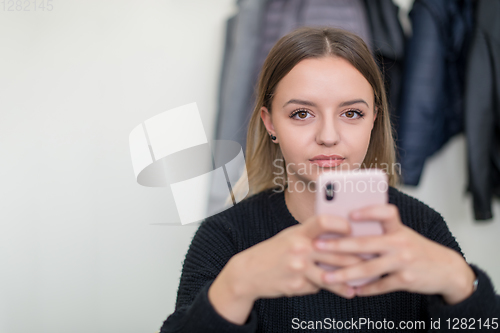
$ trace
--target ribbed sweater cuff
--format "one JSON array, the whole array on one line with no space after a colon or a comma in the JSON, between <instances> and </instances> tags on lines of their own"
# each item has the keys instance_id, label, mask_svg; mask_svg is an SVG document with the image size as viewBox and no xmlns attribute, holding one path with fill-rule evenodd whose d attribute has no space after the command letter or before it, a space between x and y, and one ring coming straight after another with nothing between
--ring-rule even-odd
<instances>
[{"instance_id":1,"label":"ribbed sweater cuff","mask_svg":"<svg viewBox=\"0 0 500 333\"><path fill-rule=\"evenodd\" d=\"M483 271L473 264L469 264L478 279L478 283L477 290L472 293L468 298L459 303L452 305L446 304L441 295L428 295L429 309L429 315L434 319L441 318L441 322L455 318L487 318L498 317L498 313L495 313L495 308L498 307L493 285L487 274Z\"/></svg>"},{"instance_id":2,"label":"ribbed sweater cuff","mask_svg":"<svg viewBox=\"0 0 500 333\"><path fill-rule=\"evenodd\" d=\"M213 279L204 285L195 298L186 315L186 317L191 319L186 321L183 327L183 331L190 332L197 332L238 333L254 333L257 329L257 311L253 308L246 323L243 325L239 325L229 322L216 311L208 299L208 291L213 281Z\"/></svg>"}]
</instances>

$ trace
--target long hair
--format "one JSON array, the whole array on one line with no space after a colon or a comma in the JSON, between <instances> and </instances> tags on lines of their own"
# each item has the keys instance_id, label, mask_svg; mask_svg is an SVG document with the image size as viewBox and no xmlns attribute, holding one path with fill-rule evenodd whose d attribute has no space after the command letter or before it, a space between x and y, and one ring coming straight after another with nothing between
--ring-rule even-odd
<instances>
[{"instance_id":1,"label":"long hair","mask_svg":"<svg viewBox=\"0 0 500 333\"><path fill-rule=\"evenodd\" d=\"M248 181L249 191L247 197L267 189L277 187L286 188L287 184L286 165L279 145L272 142L260 116L261 107L265 106L271 114L271 107L276 87L282 78L293 69L296 64L305 59L331 56L344 58L359 71L371 85L374 93L374 100L377 114L372 131L369 145L361 169L385 166L390 187L400 185L399 167L396 163L396 150L390 118L384 83L381 73L368 47L360 37L350 32L341 29L325 26L315 27L303 26L280 38L270 51L259 74L255 103L248 128L246 143L246 169L248 177L244 174L232 189L235 194L245 189ZM285 169L284 178L272 177L276 174L282 174Z\"/></svg>"}]
</instances>

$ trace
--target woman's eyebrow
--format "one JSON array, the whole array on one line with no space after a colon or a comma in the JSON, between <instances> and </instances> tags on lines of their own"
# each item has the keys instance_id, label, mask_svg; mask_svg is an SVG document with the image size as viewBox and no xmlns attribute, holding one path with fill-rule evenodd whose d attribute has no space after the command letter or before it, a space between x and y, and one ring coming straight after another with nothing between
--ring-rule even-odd
<instances>
[{"instance_id":1,"label":"woman's eyebrow","mask_svg":"<svg viewBox=\"0 0 500 333\"><path fill-rule=\"evenodd\" d=\"M369 107L368 103L365 100L361 99L356 99L354 100L346 101L341 103L339 106L341 107L350 105L358 103L362 103L367 104L365 105Z\"/></svg>"},{"instance_id":2,"label":"woman's eyebrow","mask_svg":"<svg viewBox=\"0 0 500 333\"><path fill-rule=\"evenodd\" d=\"M315 103L308 101L305 100L291 99L282 106L284 107L289 104L297 104L310 106L314 107L318 107L317 106ZM340 103L339 107L341 107L351 105L358 103L363 103L367 106L369 107L368 103L365 100L361 99L355 99L353 100L347 101Z\"/></svg>"},{"instance_id":3,"label":"woman's eyebrow","mask_svg":"<svg viewBox=\"0 0 500 333\"><path fill-rule=\"evenodd\" d=\"M310 106L314 107L318 107L317 106L315 103L308 101L295 99L291 99L282 106L284 107L289 104L298 104Z\"/></svg>"}]
</instances>

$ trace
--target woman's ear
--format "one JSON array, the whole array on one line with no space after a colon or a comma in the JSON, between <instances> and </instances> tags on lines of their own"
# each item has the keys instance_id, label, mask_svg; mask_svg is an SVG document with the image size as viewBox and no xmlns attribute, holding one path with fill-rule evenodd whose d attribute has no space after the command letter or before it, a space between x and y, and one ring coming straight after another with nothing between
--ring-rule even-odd
<instances>
[{"instance_id":1,"label":"woman's ear","mask_svg":"<svg viewBox=\"0 0 500 333\"><path fill-rule=\"evenodd\" d=\"M272 119L271 115L266 107L263 106L261 109L261 117L264 124L266 128L267 132L273 135L277 135L276 134L274 131L274 127L272 123Z\"/></svg>"},{"instance_id":2,"label":"woman's ear","mask_svg":"<svg viewBox=\"0 0 500 333\"><path fill-rule=\"evenodd\" d=\"M378 107L375 106L374 111L374 120L375 122L378 112Z\"/></svg>"},{"instance_id":3,"label":"woman's ear","mask_svg":"<svg viewBox=\"0 0 500 333\"><path fill-rule=\"evenodd\" d=\"M266 107L262 107L261 110L261 117L272 142L277 143L278 143L276 136L276 135L272 121L272 115L271 115Z\"/></svg>"}]
</instances>

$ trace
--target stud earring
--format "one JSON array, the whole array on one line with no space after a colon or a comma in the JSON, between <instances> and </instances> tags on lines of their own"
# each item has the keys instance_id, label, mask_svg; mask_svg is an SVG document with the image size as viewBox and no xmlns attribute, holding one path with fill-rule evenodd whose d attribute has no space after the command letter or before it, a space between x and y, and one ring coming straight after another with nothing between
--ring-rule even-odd
<instances>
[{"instance_id":1,"label":"stud earring","mask_svg":"<svg viewBox=\"0 0 500 333\"><path fill-rule=\"evenodd\" d=\"M270 133L269 134L270 136L272 141L276 140L276 136L275 136Z\"/></svg>"}]
</instances>

